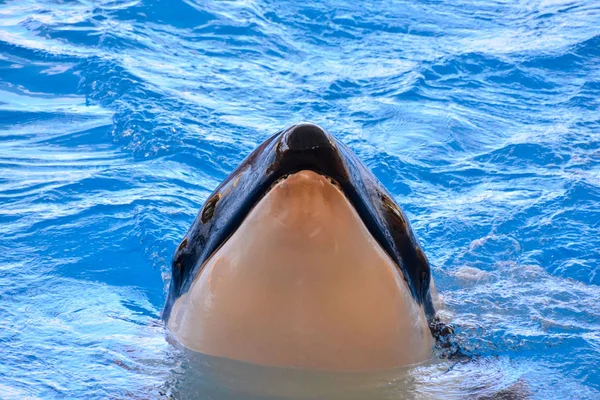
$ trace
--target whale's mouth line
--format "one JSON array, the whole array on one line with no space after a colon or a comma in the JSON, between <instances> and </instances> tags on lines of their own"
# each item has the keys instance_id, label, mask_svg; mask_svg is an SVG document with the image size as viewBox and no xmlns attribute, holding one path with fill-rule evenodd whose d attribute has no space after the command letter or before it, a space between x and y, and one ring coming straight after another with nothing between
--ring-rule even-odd
<instances>
[{"instance_id":1,"label":"whale's mouth line","mask_svg":"<svg viewBox=\"0 0 600 400\"><path fill-rule=\"evenodd\" d=\"M327 174L319 171L307 168L303 168L296 171L286 173L281 176L273 181L266 191L262 194L258 200L253 206L253 207L257 204L275 187L282 182L286 181L289 177L297 173L304 171L308 171L313 172L325 178L334 186L338 189L347 197L340 183L339 183L333 178Z\"/></svg>"},{"instance_id":2,"label":"whale's mouth line","mask_svg":"<svg viewBox=\"0 0 600 400\"><path fill-rule=\"evenodd\" d=\"M327 182L337 189L346 199L350 203L364 225L365 222L349 197L348 197L343 189L342 185L330 176L317 170L306 168L301 168L296 171L290 172L283 174L274 180L257 198L248 211L245 216L242 217L237 225L230 227L228 234L211 253L207 256L205 261L198 269L194 275L192 282L196 280L203 270L205 265L210 262L213 257L231 238L239 229L246 219L264 198L268 196L271 191L279 185L287 180L294 175L303 172L312 172L322 177L327 180ZM400 268L397 272L401 273Z\"/></svg>"}]
</instances>

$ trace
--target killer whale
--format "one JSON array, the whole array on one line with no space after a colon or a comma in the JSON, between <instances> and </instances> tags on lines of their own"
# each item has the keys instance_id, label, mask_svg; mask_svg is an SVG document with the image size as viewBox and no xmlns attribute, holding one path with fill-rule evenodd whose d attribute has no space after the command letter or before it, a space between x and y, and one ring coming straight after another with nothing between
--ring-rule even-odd
<instances>
[{"instance_id":1,"label":"killer whale","mask_svg":"<svg viewBox=\"0 0 600 400\"><path fill-rule=\"evenodd\" d=\"M431 351L436 323L430 265L403 212L380 182L344 144L316 124L300 123L274 134L252 152L210 195L174 254L170 287L162 316L173 336L186 347L209 354L268 365L346 370L377 369L423 361Z\"/></svg>"}]
</instances>

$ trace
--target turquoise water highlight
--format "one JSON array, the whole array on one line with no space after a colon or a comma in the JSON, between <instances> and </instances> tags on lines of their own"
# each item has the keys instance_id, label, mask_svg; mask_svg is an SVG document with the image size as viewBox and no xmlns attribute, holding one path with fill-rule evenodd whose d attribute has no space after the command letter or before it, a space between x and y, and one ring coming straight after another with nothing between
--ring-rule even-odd
<instances>
[{"instance_id":1,"label":"turquoise water highlight","mask_svg":"<svg viewBox=\"0 0 600 400\"><path fill-rule=\"evenodd\" d=\"M316 389L327 386L327 396L349 398L340 387L376 392L380 398L477 397L515 386L532 398L600 398L600 5L595 1L478 1L381 2L159 1L0 1L0 398L216 398L243 390L224 388L265 380L259 391L271 382L274 396L279 395L274 382L292 382L282 390L292 396L299 380ZM301 376L265 370L259 378L242 366L222 365L222 360L204 359L199 367L169 342L159 317L168 285L171 255L209 193L259 143L283 127L301 120L315 121L348 145L386 186L406 212L431 263L438 288L448 308L444 316L460 327L457 342L476 359L468 364L437 362L407 371L358 378Z\"/></svg>"}]
</instances>

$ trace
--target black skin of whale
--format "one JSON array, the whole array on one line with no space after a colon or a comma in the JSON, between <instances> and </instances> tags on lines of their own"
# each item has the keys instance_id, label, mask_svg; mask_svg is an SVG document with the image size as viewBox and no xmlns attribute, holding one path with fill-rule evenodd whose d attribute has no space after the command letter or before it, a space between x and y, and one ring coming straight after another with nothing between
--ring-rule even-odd
<instances>
[{"instance_id":1,"label":"black skin of whale","mask_svg":"<svg viewBox=\"0 0 600 400\"><path fill-rule=\"evenodd\" d=\"M431 273L429 263L414 234L405 215L384 187L351 150L317 125L305 123L293 126L270 137L248 156L214 191L205 203L174 254L172 265L172 277L165 307L162 314L163 320L168 321L173 305L177 298L188 291L193 280L207 260L236 230L251 210L269 190L272 184L282 177L303 170L311 170L329 177L340 187L355 209L370 233L401 270L415 301L423 307L434 337L440 336L430 290Z\"/></svg>"}]
</instances>

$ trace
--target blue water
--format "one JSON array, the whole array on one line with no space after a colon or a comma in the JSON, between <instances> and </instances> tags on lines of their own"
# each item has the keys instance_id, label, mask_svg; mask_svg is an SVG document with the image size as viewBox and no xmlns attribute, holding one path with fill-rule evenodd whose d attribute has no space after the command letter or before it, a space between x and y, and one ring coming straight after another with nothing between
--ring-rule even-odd
<instances>
[{"instance_id":1,"label":"blue water","mask_svg":"<svg viewBox=\"0 0 600 400\"><path fill-rule=\"evenodd\" d=\"M460 398L487 395L493 390L516 387L531 398L600 399L600 4L595 0L482 1L314 2L159 0L0 0L0 398L217 398L225 382L256 382L253 369L219 381L231 368L209 358L195 370L186 355L169 343L159 317L170 278L170 257L208 194L254 147L278 130L301 119L317 122L350 146L391 192L408 215L432 265L437 287L447 307L442 316L458 326L457 341L474 359L466 363L438 362L373 378L315 377L319 387L354 388L362 382L385 398ZM260 390L285 380L275 375Z\"/></svg>"}]
</instances>

